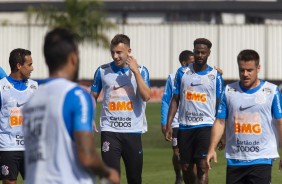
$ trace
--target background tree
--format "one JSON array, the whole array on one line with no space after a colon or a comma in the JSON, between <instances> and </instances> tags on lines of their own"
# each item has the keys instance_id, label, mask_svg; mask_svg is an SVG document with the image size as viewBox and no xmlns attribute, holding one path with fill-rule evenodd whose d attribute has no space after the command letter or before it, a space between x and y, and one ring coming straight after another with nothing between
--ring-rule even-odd
<instances>
[{"instance_id":1,"label":"background tree","mask_svg":"<svg viewBox=\"0 0 282 184\"><path fill-rule=\"evenodd\" d=\"M34 19L37 24L39 22L51 28L60 27L68 28L79 36L80 41L92 42L99 46L101 45L105 47L109 47L109 40L104 31L115 28L114 24L106 19L106 15L103 9L103 2L100 0L64 0L64 7L57 7L49 5L44 5L37 7L30 7L27 12L29 20Z\"/></svg>"}]
</instances>

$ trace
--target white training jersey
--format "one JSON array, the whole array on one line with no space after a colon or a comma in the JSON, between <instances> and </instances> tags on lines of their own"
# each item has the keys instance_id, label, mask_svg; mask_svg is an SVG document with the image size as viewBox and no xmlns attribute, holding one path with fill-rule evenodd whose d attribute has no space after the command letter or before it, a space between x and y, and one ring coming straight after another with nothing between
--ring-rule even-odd
<instances>
[{"instance_id":1,"label":"white training jersey","mask_svg":"<svg viewBox=\"0 0 282 184\"><path fill-rule=\"evenodd\" d=\"M137 90L137 83L134 75L131 70L127 70L124 74L117 73L113 71L110 63L104 65L100 67L100 71L102 83L103 95L103 107L101 111L100 120L100 125L101 131L106 131L124 133L137 132L141 132L143 133L147 131L147 122L146 118L145 113L146 102L142 99ZM141 73L141 71L143 66L138 66Z\"/></svg>"},{"instance_id":2,"label":"white training jersey","mask_svg":"<svg viewBox=\"0 0 282 184\"><path fill-rule=\"evenodd\" d=\"M230 159L245 160L252 160L264 158L275 158L279 157L277 150L278 141L275 136L276 132L275 124L272 120L272 105L277 86L268 82L266 82L261 86L259 90L251 94L244 92L239 85L239 81L226 86L225 93L227 112L228 110L228 116L226 124L226 158Z\"/></svg>"},{"instance_id":3,"label":"white training jersey","mask_svg":"<svg viewBox=\"0 0 282 184\"><path fill-rule=\"evenodd\" d=\"M180 98L181 100L179 106L179 117L178 121L180 125L184 127L187 126L210 125L214 123L215 118L216 92L216 85L217 71L214 69L203 75L200 75L195 72L191 63L188 67L184 68L183 75L181 79L180 94Z\"/></svg>"},{"instance_id":4,"label":"white training jersey","mask_svg":"<svg viewBox=\"0 0 282 184\"><path fill-rule=\"evenodd\" d=\"M27 88L22 91L15 89L11 83L6 79L8 78L4 78L0 80L1 105L0 122L0 151L20 151L24 150L24 139L22 127L23 119L22 113L22 109L23 105L27 103L29 99L34 93L38 87L37 82L32 80L28 79L26 84Z\"/></svg>"},{"instance_id":5,"label":"white training jersey","mask_svg":"<svg viewBox=\"0 0 282 184\"><path fill-rule=\"evenodd\" d=\"M24 120L24 133L26 140L25 165L26 170L25 183L30 184L48 184L52 183L61 184L89 184L93 183L92 179L85 169L81 165L77 157L77 153L74 142L68 132L64 121L63 112L63 106L66 94L78 85L65 79L55 79L44 84L40 85L39 89L35 95L31 99L29 103L24 107L23 111L25 119Z\"/></svg>"}]
</instances>

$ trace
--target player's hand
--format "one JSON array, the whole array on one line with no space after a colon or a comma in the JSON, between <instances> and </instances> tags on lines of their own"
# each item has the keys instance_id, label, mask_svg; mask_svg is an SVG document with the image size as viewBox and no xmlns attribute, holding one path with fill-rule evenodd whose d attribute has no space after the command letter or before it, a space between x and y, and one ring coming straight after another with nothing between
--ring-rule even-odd
<instances>
[{"instance_id":1,"label":"player's hand","mask_svg":"<svg viewBox=\"0 0 282 184\"><path fill-rule=\"evenodd\" d=\"M280 158L279 165L279 170L281 173L282 167L282 160Z\"/></svg>"},{"instance_id":2,"label":"player's hand","mask_svg":"<svg viewBox=\"0 0 282 184\"><path fill-rule=\"evenodd\" d=\"M215 69L222 75L223 75L223 71L219 68L215 66L214 65L214 69Z\"/></svg>"},{"instance_id":3,"label":"player's hand","mask_svg":"<svg viewBox=\"0 0 282 184\"><path fill-rule=\"evenodd\" d=\"M219 150L220 151L224 149L226 144L224 137L223 139L222 137L217 146L218 151Z\"/></svg>"},{"instance_id":4,"label":"player's hand","mask_svg":"<svg viewBox=\"0 0 282 184\"><path fill-rule=\"evenodd\" d=\"M113 184L119 184L120 182L120 178L119 173L115 170L110 168L110 173L108 178L107 179Z\"/></svg>"},{"instance_id":5,"label":"player's hand","mask_svg":"<svg viewBox=\"0 0 282 184\"><path fill-rule=\"evenodd\" d=\"M99 132L95 123L93 123L93 128L94 132Z\"/></svg>"},{"instance_id":6,"label":"player's hand","mask_svg":"<svg viewBox=\"0 0 282 184\"><path fill-rule=\"evenodd\" d=\"M172 128L166 128L166 130L165 137L166 141L172 141Z\"/></svg>"},{"instance_id":7,"label":"player's hand","mask_svg":"<svg viewBox=\"0 0 282 184\"><path fill-rule=\"evenodd\" d=\"M136 59L132 56L128 55L126 62L126 63L129 67L131 71L135 72L139 72L138 68L138 64Z\"/></svg>"},{"instance_id":8,"label":"player's hand","mask_svg":"<svg viewBox=\"0 0 282 184\"><path fill-rule=\"evenodd\" d=\"M165 137L166 135L166 125L161 125L162 132Z\"/></svg>"},{"instance_id":9,"label":"player's hand","mask_svg":"<svg viewBox=\"0 0 282 184\"><path fill-rule=\"evenodd\" d=\"M216 150L209 150L208 154L206 158L206 162L209 169L211 169L212 168L210 163L212 158L216 164L217 162L217 155L215 151Z\"/></svg>"}]
</instances>

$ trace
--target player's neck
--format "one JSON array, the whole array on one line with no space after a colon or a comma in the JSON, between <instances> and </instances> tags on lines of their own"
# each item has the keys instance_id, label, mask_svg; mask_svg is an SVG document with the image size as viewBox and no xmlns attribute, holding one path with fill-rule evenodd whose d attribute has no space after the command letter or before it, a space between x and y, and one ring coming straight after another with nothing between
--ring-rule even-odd
<instances>
[{"instance_id":1,"label":"player's neck","mask_svg":"<svg viewBox=\"0 0 282 184\"><path fill-rule=\"evenodd\" d=\"M207 64L201 65L199 65L195 63L193 64L193 68L195 72L199 72L203 71L207 68Z\"/></svg>"},{"instance_id":2,"label":"player's neck","mask_svg":"<svg viewBox=\"0 0 282 184\"><path fill-rule=\"evenodd\" d=\"M12 79L16 80L21 81L25 80L20 73L16 72L13 72L9 75Z\"/></svg>"}]
</instances>

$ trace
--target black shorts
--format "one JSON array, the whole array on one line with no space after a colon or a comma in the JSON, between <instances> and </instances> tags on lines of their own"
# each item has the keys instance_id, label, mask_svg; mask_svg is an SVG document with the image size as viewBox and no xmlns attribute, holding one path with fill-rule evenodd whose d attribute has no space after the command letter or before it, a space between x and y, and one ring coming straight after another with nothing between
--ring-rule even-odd
<instances>
[{"instance_id":1,"label":"black shorts","mask_svg":"<svg viewBox=\"0 0 282 184\"><path fill-rule=\"evenodd\" d=\"M211 128L213 127L209 126L207 127L203 127L185 130L179 130L178 135L178 144L180 156L180 160L182 164L191 164L195 163L199 159L203 159L206 157L208 150L210 142Z\"/></svg>"},{"instance_id":2,"label":"black shorts","mask_svg":"<svg viewBox=\"0 0 282 184\"><path fill-rule=\"evenodd\" d=\"M0 178L2 180L6 179L11 180L17 180L17 179L19 172L24 180L25 171L24 173L24 151L0 151L0 165L1 169Z\"/></svg>"},{"instance_id":3,"label":"black shorts","mask_svg":"<svg viewBox=\"0 0 282 184\"><path fill-rule=\"evenodd\" d=\"M137 184L141 184L142 180L141 175L142 177L143 159L143 153L141 139L141 134L137 133L119 133L103 131L101 134L101 145L102 147L101 152L103 161L109 166L116 169L120 172L120 159L122 156L125 166L127 179L127 183Z\"/></svg>"},{"instance_id":4,"label":"black shorts","mask_svg":"<svg viewBox=\"0 0 282 184\"><path fill-rule=\"evenodd\" d=\"M227 166L226 184L270 184L271 182L271 174L272 166L267 164L260 164L260 165L240 166Z\"/></svg>"},{"instance_id":5,"label":"black shorts","mask_svg":"<svg viewBox=\"0 0 282 184\"><path fill-rule=\"evenodd\" d=\"M178 141L177 140L179 128L172 128L172 147L174 148L178 148Z\"/></svg>"}]
</instances>

